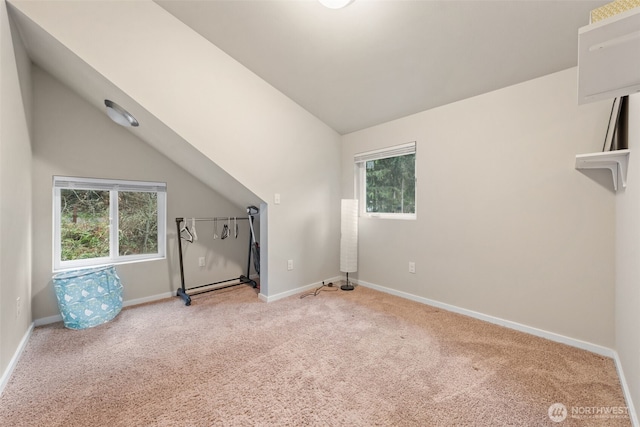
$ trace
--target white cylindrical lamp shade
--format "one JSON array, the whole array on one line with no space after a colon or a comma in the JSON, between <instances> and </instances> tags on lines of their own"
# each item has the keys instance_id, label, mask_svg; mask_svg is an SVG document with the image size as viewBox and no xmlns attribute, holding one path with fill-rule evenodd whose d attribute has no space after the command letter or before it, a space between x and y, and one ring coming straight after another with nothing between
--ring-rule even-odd
<instances>
[{"instance_id":1,"label":"white cylindrical lamp shade","mask_svg":"<svg viewBox=\"0 0 640 427\"><path fill-rule=\"evenodd\" d=\"M340 252L340 270L346 273L357 272L358 246L358 199L341 199L341 229Z\"/></svg>"}]
</instances>

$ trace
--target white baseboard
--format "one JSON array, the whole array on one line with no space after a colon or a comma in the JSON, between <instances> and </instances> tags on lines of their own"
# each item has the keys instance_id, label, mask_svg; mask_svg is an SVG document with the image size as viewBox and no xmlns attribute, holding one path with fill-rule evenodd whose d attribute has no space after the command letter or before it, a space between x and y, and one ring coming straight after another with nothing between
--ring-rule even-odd
<instances>
[{"instance_id":1,"label":"white baseboard","mask_svg":"<svg viewBox=\"0 0 640 427\"><path fill-rule=\"evenodd\" d=\"M481 313L422 297L360 280L356 280L350 279L350 281L359 285L428 305L440 308L449 311L464 315L526 333L589 351L610 358L614 358L615 352L613 349L569 337L544 330L511 321Z\"/></svg>"},{"instance_id":2,"label":"white baseboard","mask_svg":"<svg viewBox=\"0 0 640 427\"><path fill-rule=\"evenodd\" d=\"M592 352L613 359L617 370L627 405L630 419L634 427L640 427L640 423L637 416L619 356L615 350L609 348L518 323L455 306L371 283L361 280L354 280L349 280L356 284L410 300L464 315L519 331ZM61 315L56 315L35 320L30 326L19 345L7 368L0 379L0 396L8 382L23 351L30 337L34 327L62 321ZM272 302L319 287L323 282L317 282L270 296L259 293L258 298L265 302ZM165 293L126 301L122 303L124 307L132 306L176 296L174 291ZM337 276L323 281L326 283L343 281L347 279L343 276Z\"/></svg>"},{"instance_id":3,"label":"white baseboard","mask_svg":"<svg viewBox=\"0 0 640 427\"><path fill-rule=\"evenodd\" d=\"M172 292L167 292L160 294L150 296L146 297L129 300L123 302L123 307L133 306L146 303L160 300L168 298L175 296L177 291L170 291Z\"/></svg>"},{"instance_id":4,"label":"white baseboard","mask_svg":"<svg viewBox=\"0 0 640 427\"><path fill-rule=\"evenodd\" d=\"M30 326L9 364L8 367L3 374L0 380L0 394L1 394L9 380L12 373L30 337L34 327L41 326L62 321L62 317L59 313L58 315L50 316L43 318L36 319ZM132 306L163 299L175 296L175 292L168 292L160 294L126 301L123 302L123 307Z\"/></svg>"},{"instance_id":5,"label":"white baseboard","mask_svg":"<svg viewBox=\"0 0 640 427\"><path fill-rule=\"evenodd\" d=\"M4 372L0 378L0 395L1 395L11 376L26 346L34 328L34 323L32 323L27 330L25 334L19 344L13 356Z\"/></svg>"},{"instance_id":6,"label":"white baseboard","mask_svg":"<svg viewBox=\"0 0 640 427\"><path fill-rule=\"evenodd\" d=\"M36 319L34 321L34 326L37 327L49 324L60 322L62 321L62 316L59 314L55 315L42 318Z\"/></svg>"},{"instance_id":7,"label":"white baseboard","mask_svg":"<svg viewBox=\"0 0 640 427\"><path fill-rule=\"evenodd\" d=\"M155 301L168 298L176 295L175 291L140 298L129 300L123 302L123 307L128 307ZM54 323L62 321L62 317L59 313L58 315L50 316L33 320L36 327Z\"/></svg>"},{"instance_id":8,"label":"white baseboard","mask_svg":"<svg viewBox=\"0 0 640 427\"><path fill-rule=\"evenodd\" d=\"M400 291L374 284L361 280L349 280L359 285L397 296L414 301L478 319L543 338L592 352L599 355L611 358L614 360L618 375L620 381L627 406L630 419L634 427L640 427L640 423L632 400L631 395L618 354L615 350L602 346L532 327L459 307ZM344 276L341 280L345 280Z\"/></svg>"},{"instance_id":9,"label":"white baseboard","mask_svg":"<svg viewBox=\"0 0 640 427\"><path fill-rule=\"evenodd\" d=\"M635 409L631 395L622 366L622 364L619 358L617 351L614 351L614 359L617 371L621 384L623 391L630 419L634 427L640 427L640 422L639 422L637 413Z\"/></svg>"},{"instance_id":10,"label":"white baseboard","mask_svg":"<svg viewBox=\"0 0 640 427\"><path fill-rule=\"evenodd\" d=\"M260 300L267 302L272 302L294 295L313 289L322 285L322 281L320 281L287 291L273 295L267 296L261 293L258 295ZM325 278L324 283L336 282L342 280L340 276L335 277L326 279Z\"/></svg>"}]
</instances>

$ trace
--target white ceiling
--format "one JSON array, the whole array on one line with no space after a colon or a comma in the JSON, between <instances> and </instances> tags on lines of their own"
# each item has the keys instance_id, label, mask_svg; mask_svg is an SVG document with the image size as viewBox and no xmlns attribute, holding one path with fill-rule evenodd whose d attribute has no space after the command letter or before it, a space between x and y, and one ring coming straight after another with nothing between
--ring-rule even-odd
<instances>
[{"instance_id":1,"label":"white ceiling","mask_svg":"<svg viewBox=\"0 0 640 427\"><path fill-rule=\"evenodd\" d=\"M413 0L357 0L342 10L327 10L315 0L155 0L158 4L337 131L343 134L518 83L577 65L577 29L589 23L589 11L609 1L579 0L498 1L490 0L457 1Z\"/></svg>"},{"instance_id":2,"label":"white ceiling","mask_svg":"<svg viewBox=\"0 0 640 427\"><path fill-rule=\"evenodd\" d=\"M240 207L251 205L260 205L261 200L234 178L223 170L209 158L203 155L165 124L156 118L133 99L85 62L20 11L9 4L10 14L15 21L30 58L38 65L71 89L100 111L105 112L104 99L115 99L145 125L126 129L155 148L195 177Z\"/></svg>"},{"instance_id":3,"label":"white ceiling","mask_svg":"<svg viewBox=\"0 0 640 427\"><path fill-rule=\"evenodd\" d=\"M576 65L577 30L589 21L589 11L607 2L586 0L493 1L357 0L343 10L328 10L314 0L154 0L161 6L340 133L344 134L438 106L511 85ZM99 109L104 110L103 99L116 99L146 125L130 130L239 206L260 203L251 192L191 146L122 91L15 8L9 4L31 59Z\"/></svg>"}]
</instances>

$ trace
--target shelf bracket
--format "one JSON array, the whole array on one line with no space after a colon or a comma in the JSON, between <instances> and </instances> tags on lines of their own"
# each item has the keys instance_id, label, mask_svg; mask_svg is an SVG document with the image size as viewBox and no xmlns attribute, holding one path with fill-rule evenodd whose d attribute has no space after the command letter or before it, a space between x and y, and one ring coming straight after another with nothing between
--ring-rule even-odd
<instances>
[{"instance_id":1,"label":"shelf bracket","mask_svg":"<svg viewBox=\"0 0 640 427\"><path fill-rule=\"evenodd\" d=\"M627 173L630 150L626 149L606 152L593 153L576 155L576 160L575 169L609 169L612 174L614 189L616 192L618 189L618 182L622 183L622 188L626 188Z\"/></svg>"}]
</instances>

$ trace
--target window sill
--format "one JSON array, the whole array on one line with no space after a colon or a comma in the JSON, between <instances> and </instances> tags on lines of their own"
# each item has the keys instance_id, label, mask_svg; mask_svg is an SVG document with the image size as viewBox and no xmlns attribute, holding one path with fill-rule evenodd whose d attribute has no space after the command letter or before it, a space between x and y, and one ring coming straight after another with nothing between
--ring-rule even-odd
<instances>
[{"instance_id":1,"label":"window sill","mask_svg":"<svg viewBox=\"0 0 640 427\"><path fill-rule=\"evenodd\" d=\"M97 261L93 263L77 263L79 264L61 266L53 269L53 273L58 273L66 271L89 268L94 268L108 266L113 265L115 266L120 265L137 263L153 261L157 261L166 260L166 256L156 256L154 257L148 257L131 259L123 260L103 260Z\"/></svg>"},{"instance_id":2,"label":"window sill","mask_svg":"<svg viewBox=\"0 0 640 427\"><path fill-rule=\"evenodd\" d=\"M382 213L363 213L360 215L364 218L377 219L382 219L405 220L416 220L418 215L414 214L392 214L386 213L388 214Z\"/></svg>"}]
</instances>

